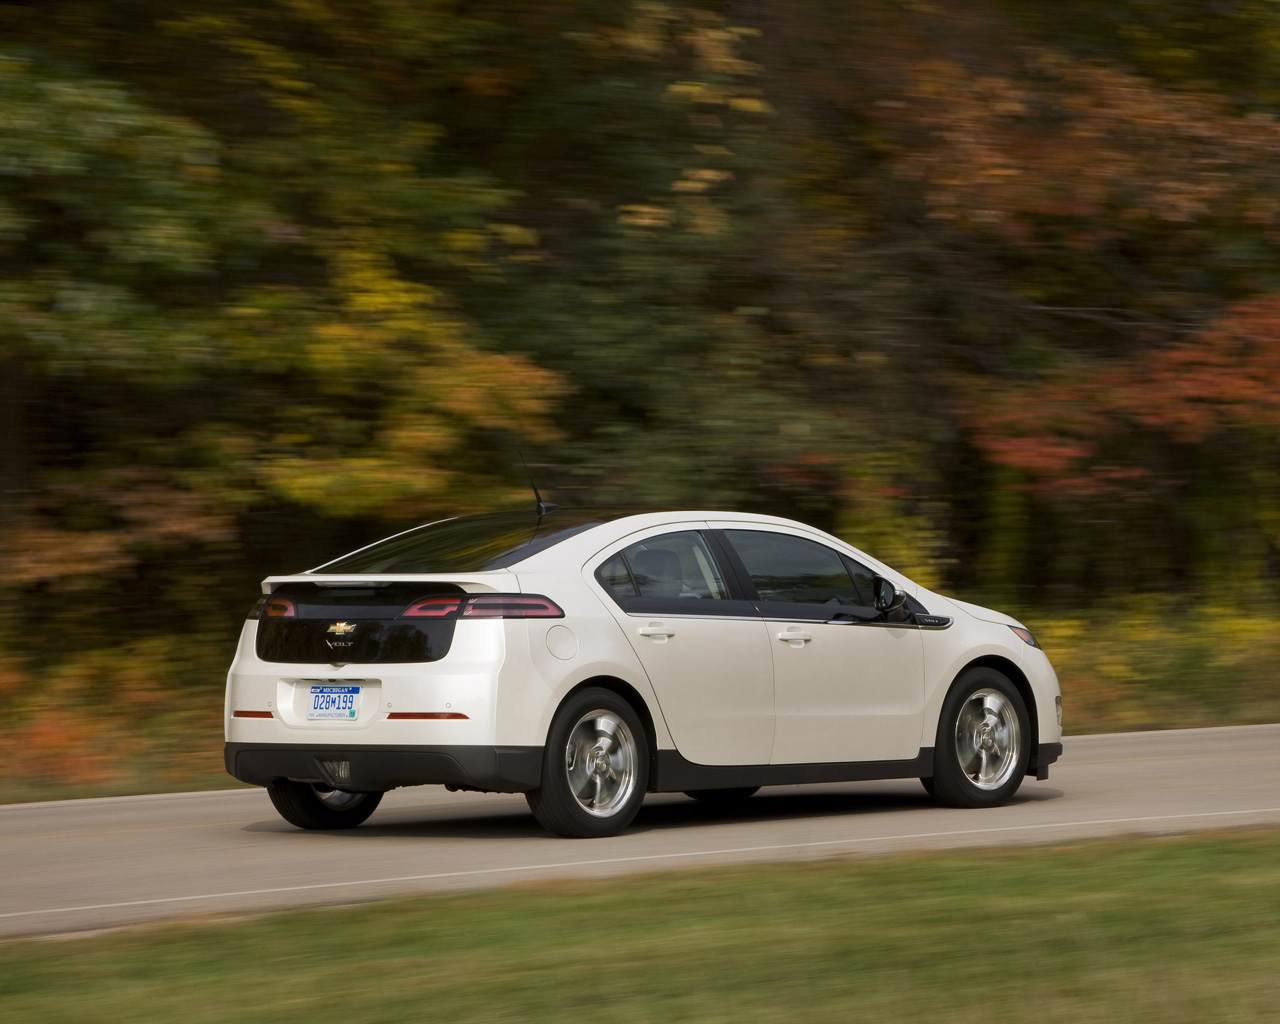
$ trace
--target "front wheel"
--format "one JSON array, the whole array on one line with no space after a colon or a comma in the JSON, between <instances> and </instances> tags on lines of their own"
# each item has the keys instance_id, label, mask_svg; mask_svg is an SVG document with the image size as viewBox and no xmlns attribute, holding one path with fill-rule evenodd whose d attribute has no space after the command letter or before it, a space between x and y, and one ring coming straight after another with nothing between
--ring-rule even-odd
<instances>
[{"instance_id":1,"label":"front wheel","mask_svg":"<svg viewBox=\"0 0 1280 1024\"><path fill-rule=\"evenodd\" d=\"M591 688L572 695L558 711L552 723L544 753L541 785L525 795L528 803L539 823L549 830L563 836L579 839L616 835L634 819L648 786L649 756L646 733L632 706L609 690Z\"/></svg>"},{"instance_id":2,"label":"front wheel","mask_svg":"<svg viewBox=\"0 0 1280 1024\"><path fill-rule=\"evenodd\" d=\"M939 804L955 807L991 807L1007 801L1021 785L1029 760L1031 738L1028 712L1021 694L1008 678L994 669L978 667L964 674L954 685L943 706L936 739L932 785L925 784Z\"/></svg>"},{"instance_id":3,"label":"front wheel","mask_svg":"<svg viewBox=\"0 0 1280 1024\"><path fill-rule=\"evenodd\" d=\"M318 830L346 829L356 827L365 821L378 806L383 796L382 792L368 792L356 793L333 789L321 785L276 778L267 787L268 794L276 809L286 821L300 828Z\"/></svg>"}]
</instances>

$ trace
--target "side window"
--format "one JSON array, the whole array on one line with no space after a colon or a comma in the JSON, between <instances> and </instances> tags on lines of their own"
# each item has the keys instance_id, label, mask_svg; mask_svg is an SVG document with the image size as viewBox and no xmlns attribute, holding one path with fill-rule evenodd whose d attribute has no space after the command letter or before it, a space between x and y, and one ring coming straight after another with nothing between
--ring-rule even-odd
<instances>
[{"instance_id":1,"label":"side window","mask_svg":"<svg viewBox=\"0 0 1280 1024\"><path fill-rule=\"evenodd\" d=\"M702 599L723 600L728 598L727 588L703 539L697 531L684 531L658 536L633 544L604 563L596 574L616 598Z\"/></svg>"},{"instance_id":2,"label":"side window","mask_svg":"<svg viewBox=\"0 0 1280 1024\"><path fill-rule=\"evenodd\" d=\"M639 593L626 562L621 553L610 558L598 571L598 576L601 582L617 597L638 597Z\"/></svg>"},{"instance_id":3,"label":"side window","mask_svg":"<svg viewBox=\"0 0 1280 1024\"><path fill-rule=\"evenodd\" d=\"M869 605L860 589L865 589L870 597L870 576L865 581L864 588L857 586L842 556L834 550L814 541L779 533L758 531L728 530L725 534L742 561L762 601L790 603Z\"/></svg>"}]
</instances>

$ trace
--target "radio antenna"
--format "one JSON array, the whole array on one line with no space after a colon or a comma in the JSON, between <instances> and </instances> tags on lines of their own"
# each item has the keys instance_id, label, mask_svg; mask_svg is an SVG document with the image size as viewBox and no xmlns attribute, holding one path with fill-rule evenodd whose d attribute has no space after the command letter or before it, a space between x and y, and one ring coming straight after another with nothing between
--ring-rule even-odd
<instances>
[{"instance_id":1,"label":"radio antenna","mask_svg":"<svg viewBox=\"0 0 1280 1024\"><path fill-rule=\"evenodd\" d=\"M518 450L522 463L523 464L535 497L537 514L540 520L547 513L557 510L560 506L557 504L544 501L541 496L524 456L522 450Z\"/></svg>"}]
</instances>

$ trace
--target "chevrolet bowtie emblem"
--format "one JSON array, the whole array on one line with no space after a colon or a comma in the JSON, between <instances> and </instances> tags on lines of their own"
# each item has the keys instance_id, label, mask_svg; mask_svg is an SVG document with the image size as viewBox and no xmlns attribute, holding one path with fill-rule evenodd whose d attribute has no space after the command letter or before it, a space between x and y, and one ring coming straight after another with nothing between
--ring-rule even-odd
<instances>
[{"instance_id":1,"label":"chevrolet bowtie emblem","mask_svg":"<svg viewBox=\"0 0 1280 1024\"><path fill-rule=\"evenodd\" d=\"M341 636L356 630L356 625L345 622L336 622L328 628L327 632Z\"/></svg>"}]
</instances>

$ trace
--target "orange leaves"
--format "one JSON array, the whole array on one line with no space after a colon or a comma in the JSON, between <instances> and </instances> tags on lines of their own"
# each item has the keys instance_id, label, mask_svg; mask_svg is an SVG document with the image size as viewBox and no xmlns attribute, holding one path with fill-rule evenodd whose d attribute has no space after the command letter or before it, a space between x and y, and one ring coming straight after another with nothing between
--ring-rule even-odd
<instances>
[{"instance_id":1,"label":"orange leaves","mask_svg":"<svg viewBox=\"0 0 1280 1024\"><path fill-rule=\"evenodd\" d=\"M1137 465L1099 465L1097 459L1104 442L1142 429L1184 444L1201 444L1232 428L1280 429L1280 296L1269 296L1235 305L1211 327L1184 341L1115 363L1080 364L1071 372L1021 387L1001 388L989 382L971 387L966 412L977 445L992 462L1022 470L1039 484L1087 492L1114 486L1144 474Z\"/></svg>"},{"instance_id":2,"label":"orange leaves","mask_svg":"<svg viewBox=\"0 0 1280 1024\"><path fill-rule=\"evenodd\" d=\"M1236 305L1214 325L1191 340L1156 353L1143 373L1135 367L1123 395L1135 420L1145 426L1167 432L1185 443L1201 442L1230 426L1280 427L1280 296L1268 296Z\"/></svg>"},{"instance_id":3,"label":"orange leaves","mask_svg":"<svg viewBox=\"0 0 1280 1024\"><path fill-rule=\"evenodd\" d=\"M1275 153L1280 139L1280 123L1266 114L1239 115L1221 95L1164 88L1119 66L1081 61L1049 46L991 47L972 38L944 47L937 42L965 20L984 19L987 39L1000 34L1001 18L978 7L962 16L934 10L932 31L915 36L901 23L870 24L871 31L897 35L897 43L868 49L864 83L874 98L868 107L898 177L920 181L929 215L962 230L994 231L1013 244L1031 245L1044 240L1045 221L1054 222L1070 247L1095 248L1127 230L1144 230L1149 223L1188 226L1212 216L1239 217L1276 231L1275 191L1280 179Z\"/></svg>"},{"instance_id":4,"label":"orange leaves","mask_svg":"<svg viewBox=\"0 0 1280 1024\"><path fill-rule=\"evenodd\" d=\"M109 576L131 568L144 551L228 541L234 536L230 516L211 496L185 488L156 470L139 467L127 467L86 475L75 484L48 485L28 506L12 533L5 565L6 579L21 586L87 577ZM73 528L64 521L77 510L94 509L102 524L93 529Z\"/></svg>"},{"instance_id":5,"label":"orange leaves","mask_svg":"<svg viewBox=\"0 0 1280 1024\"><path fill-rule=\"evenodd\" d=\"M108 743L104 731L92 717L83 714L50 711L27 720L13 738L12 744L6 744L15 755L5 769L8 778L24 778L43 783L54 782L75 785L100 785L111 781L118 773L117 751Z\"/></svg>"}]
</instances>

